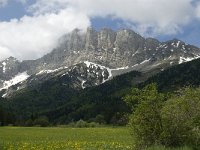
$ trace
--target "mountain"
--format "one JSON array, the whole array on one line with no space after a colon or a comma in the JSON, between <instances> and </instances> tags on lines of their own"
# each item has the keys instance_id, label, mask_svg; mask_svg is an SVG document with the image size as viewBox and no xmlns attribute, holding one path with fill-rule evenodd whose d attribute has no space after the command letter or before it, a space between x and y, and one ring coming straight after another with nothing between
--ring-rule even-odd
<instances>
[{"instance_id":1,"label":"mountain","mask_svg":"<svg viewBox=\"0 0 200 150\"><path fill-rule=\"evenodd\" d=\"M97 116L100 115L102 116L106 123L113 123L117 124L126 123L126 120L121 122L122 123L116 122L116 118L123 118L125 113L130 111L126 105L121 98L130 90L126 90L136 84L139 80L143 78L140 72L133 71L114 78L98 86L94 86L89 88L80 89L72 87L75 82L80 86L80 81L76 80L72 80L72 82L69 80L63 84L63 80L58 76L55 76L35 86L30 87L18 90L9 100L0 100L0 106L3 106L6 112L14 112L14 120L19 121L17 124L24 125L24 121L25 122L30 119L34 119L40 116L47 116L52 124L64 124L68 123L82 119L89 121L94 121Z\"/></svg>"},{"instance_id":2,"label":"mountain","mask_svg":"<svg viewBox=\"0 0 200 150\"><path fill-rule=\"evenodd\" d=\"M131 30L124 29L116 32L110 29L103 29L98 32L92 28L88 28L87 32L83 33L77 29L72 32L61 38L59 46L50 53L32 63L31 68L32 72L34 73L42 69L56 69L62 66L70 66L84 61L88 61L108 67L112 69L127 67L138 70L144 71L160 66L168 64L168 66L174 64L178 64L189 60L194 59L199 57L200 51L196 46L188 45L181 41L176 39L162 43L155 39L149 38L146 39L138 34Z\"/></svg>"},{"instance_id":3,"label":"mountain","mask_svg":"<svg viewBox=\"0 0 200 150\"><path fill-rule=\"evenodd\" d=\"M72 32L61 37L58 45L53 51L38 59L34 60L27 60L20 62L15 58L11 57L0 62L0 91L3 91L3 96L5 97L10 95L17 90L37 84L45 81L52 77L61 75L63 73L68 73L72 75L73 81L78 86L74 87L79 89L83 87L82 83L86 85L87 87L101 84L117 75L119 75L134 70L151 74L157 73L171 66L196 59L200 56L200 49L194 46L185 43L179 40L175 39L165 42L159 42L158 40L151 38L144 38L138 34L131 30L127 29L116 31L105 28L100 31L97 31L92 28L88 28L86 32L83 32L77 29ZM88 76L89 73L85 72L85 71L93 66L96 66L96 71ZM91 66L86 64L86 66L80 68L86 62L94 65ZM100 71L101 76L96 75L98 69L102 70ZM77 69L72 69L73 67L80 69L77 73ZM103 71L105 74L105 78L102 74ZM72 74L70 68L74 71ZM80 72L82 72L82 76L80 76ZM65 82L69 80L67 78Z\"/></svg>"},{"instance_id":4,"label":"mountain","mask_svg":"<svg viewBox=\"0 0 200 150\"><path fill-rule=\"evenodd\" d=\"M89 88L73 88L82 83L77 77L70 80L71 73L75 71L73 68L69 75L62 79L63 72L55 72L56 75L49 78L45 81L28 88L21 89L15 93L15 95L8 101L0 100L0 106L3 105L5 110L9 112L15 112L15 119L23 124L26 121L32 118L36 118L39 116L47 116L52 124L63 124L82 119L89 121L95 120L98 115L102 115L106 123L122 124L126 122L124 115L130 111L130 110L123 101L122 97L129 93L133 86L141 88L151 83L157 83L159 90L163 92L173 92L185 86L194 86L198 87L200 84L200 59L199 59L173 66L150 77L148 77L148 73L135 71L132 71L119 76L114 77L103 84L97 86L93 86ZM85 63L79 65L87 68ZM75 65L71 68L77 67ZM82 72L78 75L81 76ZM103 80L109 79L108 77ZM91 84L95 84L93 81ZM91 70L92 73L94 70Z\"/></svg>"},{"instance_id":5,"label":"mountain","mask_svg":"<svg viewBox=\"0 0 200 150\"><path fill-rule=\"evenodd\" d=\"M103 66L102 66L92 63L86 61L86 62L78 64L68 67L63 67L53 70L42 70L39 72L30 76L25 73L21 73L19 74L14 78L8 81L4 82L4 85L6 89L8 87L6 94L3 95L3 97L7 97L11 94L12 94L16 91L26 88L32 88L37 87L41 84L47 81L52 80L58 80L58 82L66 87L71 89L75 89L79 90L84 88L89 87L95 86L103 83L110 79L112 77L111 70Z\"/></svg>"},{"instance_id":6,"label":"mountain","mask_svg":"<svg viewBox=\"0 0 200 150\"><path fill-rule=\"evenodd\" d=\"M191 87L199 87L200 85L200 67L199 69L200 63L200 59L198 59L185 63L183 63L179 65L171 67L167 69L166 70L154 75L149 78L144 82L139 84L139 87L143 87L148 84L152 83L156 83L158 87L159 90L163 92L172 92L181 89L181 88L190 86Z\"/></svg>"}]
</instances>

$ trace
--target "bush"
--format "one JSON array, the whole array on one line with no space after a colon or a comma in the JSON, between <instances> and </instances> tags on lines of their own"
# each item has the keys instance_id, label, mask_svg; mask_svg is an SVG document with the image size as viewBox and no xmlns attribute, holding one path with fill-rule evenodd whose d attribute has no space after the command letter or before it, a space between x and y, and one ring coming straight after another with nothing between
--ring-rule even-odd
<instances>
[{"instance_id":1,"label":"bush","mask_svg":"<svg viewBox=\"0 0 200 150\"><path fill-rule=\"evenodd\" d=\"M166 101L161 113L162 117L163 127L162 139L163 138L164 145L171 146L182 146L183 144L191 146L195 148L199 146L200 146L200 89L197 89L187 88L181 91L180 91L178 96L175 96L167 101Z\"/></svg>"},{"instance_id":2,"label":"bush","mask_svg":"<svg viewBox=\"0 0 200 150\"><path fill-rule=\"evenodd\" d=\"M77 120L75 127L79 128L83 128L88 127L88 123L86 121L80 120L78 122Z\"/></svg>"},{"instance_id":3,"label":"bush","mask_svg":"<svg viewBox=\"0 0 200 150\"><path fill-rule=\"evenodd\" d=\"M160 112L164 99L164 95L158 93L155 85L153 84L152 84L148 86L141 90L137 89L133 89L131 94L130 94L125 97L125 101L132 107L133 113L130 117L129 125L131 130L131 134L133 135L134 139L134 143L135 149L142 149L155 144L160 144L160 135L162 132L162 124L161 119Z\"/></svg>"},{"instance_id":4,"label":"bush","mask_svg":"<svg viewBox=\"0 0 200 150\"><path fill-rule=\"evenodd\" d=\"M45 116L41 116L43 117L40 117L34 120L33 124L36 126L46 127L49 126L49 121L47 117Z\"/></svg>"},{"instance_id":5,"label":"bush","mask_svg":"<svg viewBox=\"0 0 200 150\"><path fill-rule=\"evenodd\" d=\"M94 122L90 122L89 125L89 127L94 128L94 127L98 127L99 125L99 123Z\"/></svg>"},{"instance_id":6,"label":"bush","mask_svg":"<svg viewBox=\"0 0 200 150\"><path fill-rule=\"evenodd\" d=\"M105 124L105 120L103 115L100 114L96 116L95 121L96 122L100 124Z\"/></svg>"},{"instance_id":7,"label":"bush","mask_svg":"<svg viewBox=\"0 0 200 150\"><path fill-rule=\"evenodd\" d=\"M132 107L133 112L130 118L129 124L134 140L135 149L143 149L155 145L163 145L167 147L178 147L187 145L195 149L199 149L200 145L200 89L196 89L188 88L182 90L178 92L178 94L167 97L162 94L158 93L155 84L147 85L143 90L133 89L131 93L124 98L128 105Z\"/></svg>"},{"instance_id":8,"label":"bush","mask_svg":"<svg viewBox=\"0 0 200 150\"><path fill-rule=\"evenodd\" d=\"M112 123L114 125L123 126L127 125L129 117L128 114L124 114L117 112L111 119L110 123Z\"/></svg>"},{"instance_id":9,"label":"bush","mask_svg":"<svg viewBox=\"0 0 200 150\"><path fill-rule=\"evenodd\" d=\"M25 126L29 127L33 126L33 121L34 120L30 119L25 122Z\"/></svg>"},{"instance_id":10,"label":"bush","mask_svg":"<svg viewBox=\"0 0 200 150\"><path fill-rule=\"evenodd\" d=\"M70 127L76 127L76 123L75 122L71 122L67 125Z\"/></svg>"},{"instance_id":11,"label":"bush","mask_svg":"<svg viewBox=\"0 0 200 150\"><path fill-rule=\"evenodd\" d=\"M91 128L89 127L93 128L99 126L99 124L94 122L89 123L85 121L81 120L80 120L75 123L75 127L80 128Z\"/></svg>"}]
</instances>

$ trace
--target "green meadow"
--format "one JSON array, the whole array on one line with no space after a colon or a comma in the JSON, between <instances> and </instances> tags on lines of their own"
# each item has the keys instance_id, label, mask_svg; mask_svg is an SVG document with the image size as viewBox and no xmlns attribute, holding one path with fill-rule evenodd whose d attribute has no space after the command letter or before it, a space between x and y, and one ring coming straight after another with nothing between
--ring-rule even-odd
<instances>
[{"instance_id":1,"label":"green meadow","mask_svg":"<svg viewBox=\"0 0 200 150\"><path fill-rule=\"evenodd\" d=\"M132 150L132 138L129 132L129 129L125 127L115 127L117 128L112 127L90 128L64 128L54 127L50 128L32 127L0 127L0 150ZM174 149L167 148L156 146L157 147L152 147L147 150L192 150L186 147Z\"/></svg>"},{"instance_id":2,"label":"green meadow","mask_svg":"<svg viewBox=\"0 0 200 150\"><path fill-rule=\"evenodd\" d=\"M43 128L35 127L31 128L19 127L0 127L0 149L5 150L110 150L127 150L131 149L132 145L132 139L129 133L128 128L113 128L111 127L93 128Z\"/></svg>"}]
</instances>

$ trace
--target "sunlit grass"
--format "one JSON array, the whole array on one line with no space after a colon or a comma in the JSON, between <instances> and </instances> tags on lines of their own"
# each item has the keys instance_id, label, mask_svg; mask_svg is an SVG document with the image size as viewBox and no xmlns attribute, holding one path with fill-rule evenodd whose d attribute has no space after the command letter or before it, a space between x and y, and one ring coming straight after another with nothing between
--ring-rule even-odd
<instances>
[{"instance_id":1,"label":"sunlit grass","mask_svg":"<svg viewBox=\"0 0 200 150\"><path fill-rule=\"evenodd\" d=\"M132 139L127 128L113 128L109 127L99 128L33 128L11 127L2 127L0 130L0 149L7 150L65 150L63 149L72 150L127 150L132 149L131 147L132 143Z\"/></svg>"}]
</instances>

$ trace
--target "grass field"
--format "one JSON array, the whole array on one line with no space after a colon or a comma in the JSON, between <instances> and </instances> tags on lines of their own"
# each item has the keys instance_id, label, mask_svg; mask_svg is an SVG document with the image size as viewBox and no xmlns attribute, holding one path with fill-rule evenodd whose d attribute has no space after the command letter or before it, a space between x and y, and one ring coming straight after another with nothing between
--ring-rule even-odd
<instances>
[{"instance_id":1,"label":"grass field","mask_svg":"<svg viewBox=\"0 0 200 150\"><path fill-rule=\"evenodd\" d=\"M31 128L19 127L0 127L0 150L132 150L132 137L130 136L128 128L113 128L111 127L93 128L43 128L35 127ZM173 149L169 148L165 148L161 146L155 146L157 147L152 147L146 150L192 150L186 147Z\"/></svg>"},{"instance_id":2,"label":"grass field","mask_svg":"<svg viewBox=\"0 0 200 150\"><path fill-rule=\"evenodd\" d=\"M113 128L109 127L99 128L35 128L13 127L0 127L0 149L5 150L127 150L132 149L132 139L129 133L128 128Z\"/></svg>"}]
</instances>

